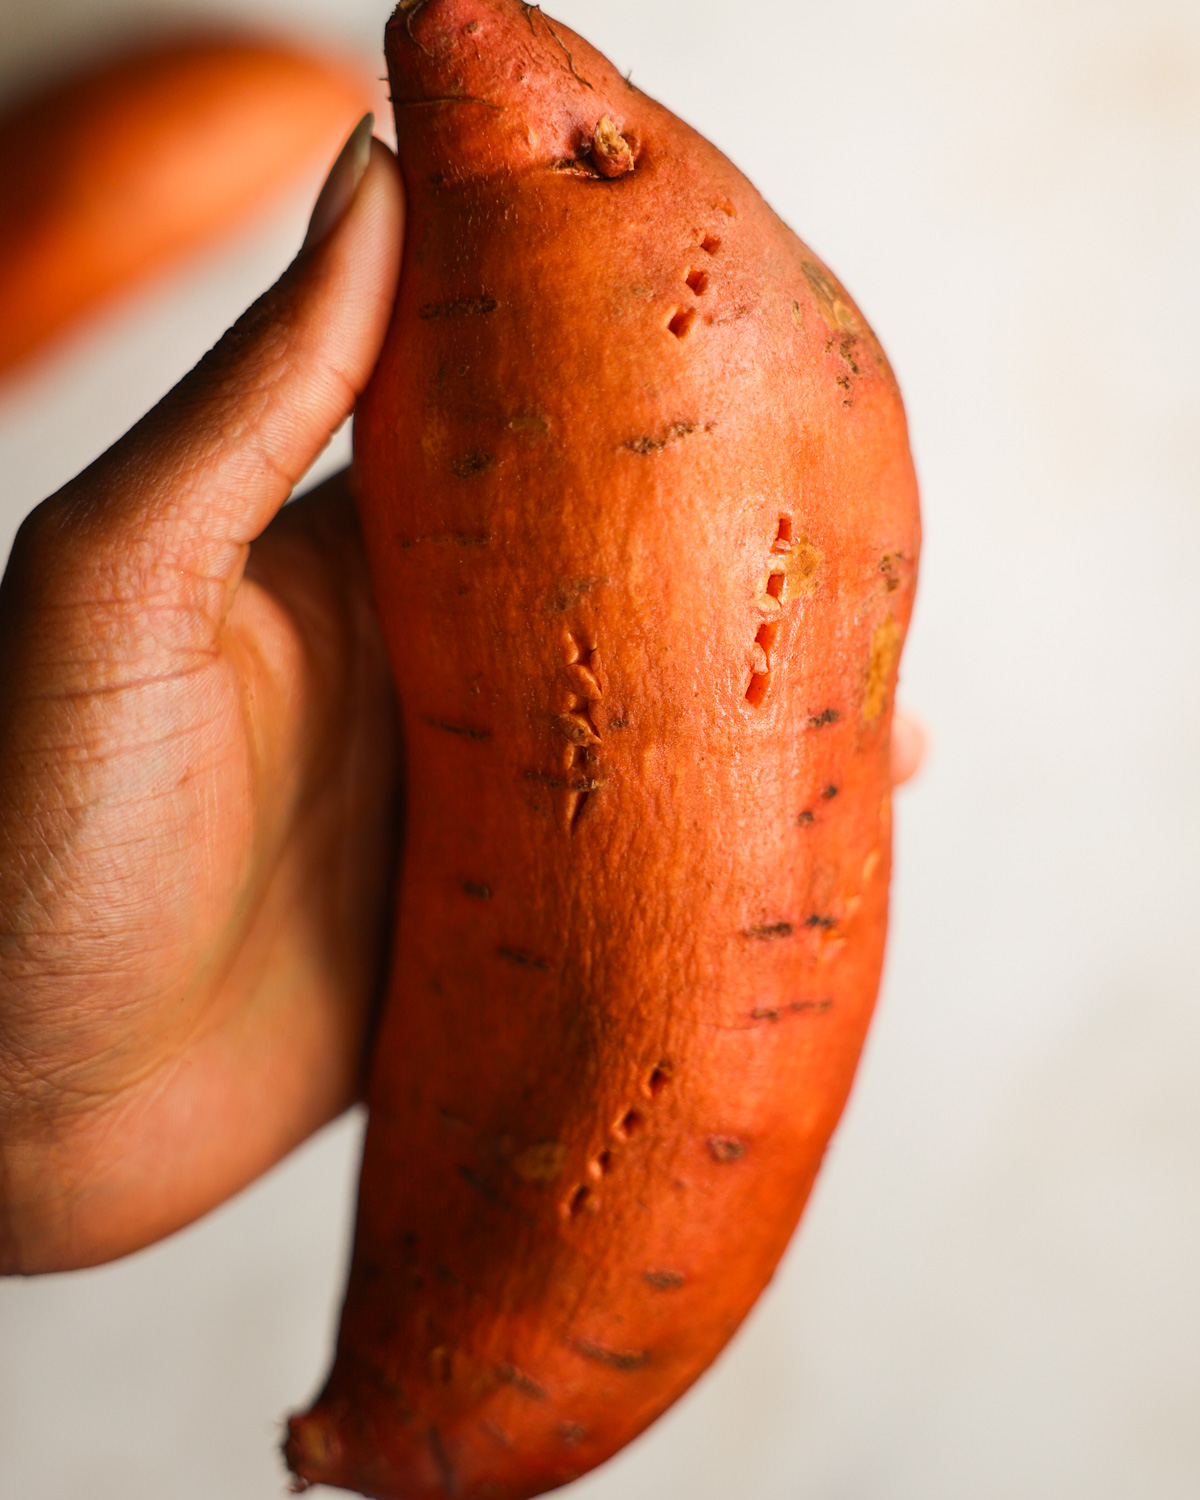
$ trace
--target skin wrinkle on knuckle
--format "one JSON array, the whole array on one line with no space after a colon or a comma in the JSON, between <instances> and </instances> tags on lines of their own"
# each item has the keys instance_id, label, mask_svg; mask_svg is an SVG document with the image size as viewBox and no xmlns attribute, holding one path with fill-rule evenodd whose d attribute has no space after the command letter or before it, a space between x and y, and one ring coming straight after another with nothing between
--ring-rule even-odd
<instances>
[{"instance_id":1,"label":"skin wrinkle on knuckle","mask_svg":"<svg viewBox=\"0 0 1200 1500\"><path fill-rule=\"evenodd\" d=\"M2 950L5 972L21 975L23 981L47 979L57 982L76 976L108 982L139 976L145 985L188 927L163 912L163 897L176 897L183 882L168 877L130 886L126 864L113 865L122 840L107 840L105 852L89 860L88 900L82 905L52 886L33 893L39 899L23 903ZM97 925L96 905L104 901L104 922ZM141 853L135 840L127 840L126 849ZM136 950L125 951L136 937Z\"/></svg>"},{"instance_id":2,"label":"skin wrinkle on knuckle","mask_svg":"<svg viewBox=\"0 0 1200 1500\"><path fill-rule=\"evenodd\" d=\"M81 1024L93 1013L100 991L104 994L104 1013L125 1008L121 999L140 1002L164 984L172 968L169 961L176 946L188 936L178 923L163 922L161 906L162 889L148 888L134 895L125 890L119 876L110 880L98 879L90 886L94 899L83 909L62 900L40 902L44 918L41 927L25 920L0 947L0 965L10 978L20 981L21 993L13 997L9 1013L33 1018L43 1009L57 1017L77 1009ZM106 896L106 923L97 928L94 906ZM86 980L86 988L75 1001L63 987L77 985ZM70 1045L76 1031L60 1031L57 1038L59 1046Z\"/></svg>"},{"instance_id":3,"label":"skin wrinkle on knuckle","mask_svg":"<svg viewBox=\"0 0 1200 1500\"><path fill-rule=\"evenodd\" d=\"M336 404L336 409L348 413L356 403L363 389L363 379L355 380L341 364L331 360L326 363L326 370L340 388L339 398Z\"/></svg>"},{"instance_id":4,"label":"skin wrinkle on knuckle","mask_svg":"<svg viewBox=\"0 0 1200 1500\"><path fill-rule=\"evenodd\" d=\"M82 918L74 922L69 914L56 913L45 931L23 931L18 954L5 952L0 967L14 984L19 983L24 992L20 1012L27 1029L43 1010L55 1026L55 1044L62 1047L64 1003L61 996L52 1001L38 999L42 992L85 981L94 992L76 1008L67 1003L66 1010L77 1009L80 1023L95 1019L94 986L111 987L114 983L143 982L149 966L169 959L171 947L156 930L150 901L142 901L137 927L118 921L119 933L98 936ZM136 962L130 961L123 950L133 935L143 946ZM61 956L64 943L75 949L68 962ZM105 1002L104 1016L117 1008Z\"/></svg>"},{"instance_id":5,"label":"skin wrinkle on knuckle","mask_svg":"<svg viewBox=\"0 0 1200 1500\"><path fill-rule=\"evenodd\" d=\"M73 1077L87 1062L69 1061L61 1057L35 1054L28 1048L18 1050L10 1043L4 1048L2 1068L6 1100L20 1104L26 1110L32 1109L45 1113L52 1108L56 1116L66 1116L91 1108L111 1096L111 1088L89 1087Z\"/></svg>"},{"instance_id":6,"label":"skin wrinkle on knuckle","mask_svg":"<svg viewBox=\"0 0 1200 1500\"><path fill-rule=\"evenodd\" d=\"M135 1017L173 1004L189 992L187 985L168 981L162 965L178 939L174 933L167 942L155 929L149 912L143 910L141 930L125 928L117 935L82 932L71 946L81 951L65 954L48 941L45 961L40 963L22 1012L26 1049L31 1050L39 1026L44 1030L48 1045L60 1059L89 1060L89 1055L121 1051L121 1038L112 1034L111 1020ZM135 960L129 955L131 937L141 941L142 951Z\"/></svg>"},{"instance_id":7,"label":"skin wrinkle on knuckle","mask_svg":"<svg viewBox=\"0 0 1200 1500\"><path fill-rule=\"evenodd\" d=\"M14 987L11 1012L27 1034L42 1014L54 1018L53 1041L58 1048L74 1046L85 1032L88 1019L106 1024L114 992L118 989L132 999L143 996L151 966L168 962L180 933L162 931L151 892L136 902L125 899L125 910L113 902L111 931L97 933L86 914L51 904L50 918L43 929L23 921L21 933L5 944L0 967ZM81 1025L67 1032L58 1017L76 1008ZM99 885L92 894L95 901L103 899L104 891ZM137 945L135 958L125 950Z\"/></svg>"},{"instance_id":8,"label":"skin wrinkle on knuckle","mask_svg":"<svg viewBox=\"0 0 1200 1500\"><path fill-rule=\"evenodd\" d=\"M220 629L231 601L231 584L213 565L190 568L180 559L170 556L149 566L121 566L103 572L88 595L40 601L28 614L25 632L42 671L51 668L72 670L76 676L94 670L104 682L114 667L122 671L144 661L157 676L166 675L172 663L187 664L199 655L211 658L218 649ZM241 558L247 549L240 544L234 550Z\"/></svg>"},{"instance_id":9,"label":"skin wrinkle on knuckle","mask_svg":"<svg viewBox=\"0 0 1200 1500\"><path fill-rule=\"evenodd\" d=\"M265 438L260 429L251 434L253 455L262 471L278 481L290 491L302 477L307 463L289 465L275 454L272 443Z\"/></svg>"},{"instance_id":10,"label":"skin wrinkle on knuckle","mask_svg":"<svg viewBox=\"0 0 1200 1500\"><path fill-rule=\"evenodd\" d=\"M52 818L43 818L42 837L16 853L20 879L5 897L3 955L7 971L41 975L55 959L53 944L70 951L70 962L61 960L62 972L76 972L94 952L103 952L103 973L121 968L120 944L137 937L137 965L169 943L176 925L164 921L163 902L168 896L186 911L188 890L194 879L193 861L187 861L173 882L162 877L154 858L159 846L150 826L155 796L133 796L123 809L111 795L81 807L60 807ZM181 829L177 792L165 789L159 793L169 823ZM142 884L130 883L131 852L150 856ZM80 883L88 896L82 907L69 894ZM103 902L104 926L97 929L96 905ZM147 889L144 878L153 878Z\"/></svg>"},{"instance_id":11,"label":"skin wrinkle on knuckle","mask_svg":"<svg viewBox=\"0 0 1200 1500\"><path fill-rule=\"evenodd\" d=\"M110 585L107 591L93 591L82 597L67 597L39 602L27 617L35 624L44 617L52 622L52 633L59 635L72 624L72 616L78 616L84 638L92 637L98 616L102 623L117 623L135 618L138 614L168 609L182 611L189 603L185 594L181 599L179 590L170 588L171 578L155 579L152 590L148 583L144 594L111 590L111 580L104 580ZM196 592L224 590L224 579L203 577L198 574L190 581ZM179 569L180 574L186 577L185 570Z\"/></svg>"},{"instance_id":12,"label":"skin wrinkle on knuckle","mask_svg":"<svg viewBox=\"0 0 1200 1500\"><path fill-rule=\"evenodd\" d=\"M48 689L44 694L28 694L23 701L33 704L83 705L90 702L132 695L144 689L186 684L189 679L210 670L219 654L219 648L215 647L210 650L193 650L192 655L198 659L187 663L171 663L170 670L154 673L140 651L135 659L144 668L136 676L114 680L94 681L78 686L63 684ZM102 665L109 668L128 666L127 662L113 662L111 658L91 665L93 670ZM72 748L90 757L88 747L77 744L63 748Z\"/></svg>"},{"instance_id":13,"label":"skin wrinkle on knuckle","mask_svg":"<svg viewBox=\"0 0 1200 1500\"><path fill-rule=\"evenodd\" d=\"M12 934L0 946L0 970L19 983L20 1003L7 1011L7 1054L27 1061L26 1072L36 1080L59 1077L49 1065L37 1066L28 1060L38 1056L38 1036L44 1034L49 1050L67 1067L90 1066L108 1053L120 1055L124 1038L136 1035L136 1019L166 1005L177 1014L179 1000L196 990L193 980L182 986L170 976L179 974L180 942L189 943L188 930L162 923L163 887L151 877L135 893L126 888L127 861L110 859L108 875L94 869L89 884L90 899L82 908L60 900L47 914L47 931ZM126 1026L114 1028L112 1022L127 1017ZM105 922L97 922L96 909L105 911ZM109 856L115 854L115 843L110 841Z\"/></svg>"},{"instance_id":14,"label":"skin wrinkle on knuckle","mask_svg":"<svg viewBox=\"0 0 1200 1500\"><path fill-rule=\"evenodd\" d=\"M271 379L262 381L257 390L258 400L251 415L246 417L246 407L242 408L236 425L223 429L231 446L247 445L269 475L277 479L290 490L298 483L312 456L307 453L299 454L290 464L275 451L276 445L294 450L296 392L289 388L298 363L288 350L271 370ZM319 405L326 408L326 422L333 423L351 410L359 394L359 386L340 366L327 359L318 358L315 369L309 371L304 378L304 400L307 405Z\"/></svg>"},{"instance_id":15,"label":"skin wrinkle on knuckle","mask_svg":"<svg viewBox=\"0 0 1200 1500\"><path fill-rule=\"evenodd\" d=\"M101 691L116 682L135 684L143 680L162 681L174 676L186 676L196 662L212 662L219 653L221 616L214 618L209 610L148 613L136 620L108 617L104 612L96 612L66 639L52 639L36 660L37 675L48 679L44 694L26 690L21 696L30 700L58 696L60 690L78 691L93 687ZM86 652L71 647L76 637L93 649Z\"/></svg>"},{"instance_id":16,"label":"skin wrinkle on knuckle","mask_svg":"<svg viewBox=\"0 0 1200 1500\"><path fill-rule=\"evenodd\" d=\"M103 543L93 545L86 567L71 567L61 571L50 586L39 589L24 612L32 623L42 616L61 617L75 610L123 609L129 618L161 606L200 605L202 609L212 610L205 598L222 596L230 572L236 569L245 544L224 536L196 534L194 524L189 528L186 508L174 514L169 506L156 506L154 529L149 531L144 523L117 525Z\"/></svg>"},{"instance_id":17,"label":"skin wrinkle on knuckle","mask_svg":"<svg viewBox=\"0 0 1200 1500\"><path fill-rule=\"evenodd\" d=\"M254 441L273 403L274 390L260 389L247 392L241 400L230 404L227 410L214 418L213 428L208 437L206 458L218 470L227 466L236 467L243 456L241 452L245 445Z\"/></svg>"},{"instance_id":18,"label":"skin wrinkle on knuckle","mask_svg":"<svg viewBox=\"0 0 1200 1500\"><path fill-rule=\"evenodd\" d=\"M277 325L257 338L251 351L240 350L237 362L197 394L197 419L210 425L223 435L230 433L235 439L262 417L263 410L294 370L294 331L290 326Z\"/></svg>"}]
</instances>

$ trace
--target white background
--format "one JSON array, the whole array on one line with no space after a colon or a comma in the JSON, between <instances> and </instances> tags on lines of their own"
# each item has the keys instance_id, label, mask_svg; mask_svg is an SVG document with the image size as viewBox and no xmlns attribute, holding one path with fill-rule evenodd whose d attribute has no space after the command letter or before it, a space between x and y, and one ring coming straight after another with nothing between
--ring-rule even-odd
<instances>
[{"instance_id":1,"label":"white background","mask_svg":"<svg viewBox=\"0 0 1200 1500\"><path fill-rule=\"evenodd\" d=\"M649 1436L568 1493L583 1500L1193 1500L1200 1491L1200 1013L1196 973L1200 604L1200 9L1193 0L789 0L557 0L554 12L725 149L848 283L882 337L905 389L924 498L927 551L900 696L933 724L936 748L920 782L899 797L894 921L886 983L857 1087L801 1233L768 1294L717 1368ZM276 1420L311 1393L323 1370L339 1299L360 1121L339 1123L241 1199L165 1245L99 1272L0 1285L0 1495L6 1500L260 1500L280 1494ZM92 457L178 376L287 261L317 182L240 238L110 313L0 400L0 528L9 536L26 508ZM117 0L0 0L0 93L175 10ZM249 0L205 8L372 48L387 17L372 0Z\"/></svg>"}]
</instances>

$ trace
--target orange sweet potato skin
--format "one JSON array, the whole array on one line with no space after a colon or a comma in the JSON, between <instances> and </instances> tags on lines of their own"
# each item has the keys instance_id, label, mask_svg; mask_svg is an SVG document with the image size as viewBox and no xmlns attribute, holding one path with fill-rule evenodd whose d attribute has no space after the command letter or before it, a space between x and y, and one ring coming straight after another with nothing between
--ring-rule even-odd
<instances>
[{"instance_id":1,"label":"orange sweet potato skin","mask_svg":"<svg viewBox=\"0 0 1200 1500\"><path fill-rule=\"evenodd\" d=\"M313 58L278 44L250 39L193 36L155 44L61 83L0 117L0 373L30 355L88 311L192 250L214 241L256 212L302 171L329 160L371 101L370 85L350 63Z\"/></svg>"},{"instance_id":2,"label":"orange sweet potato skin","mask_svg":"<svg viewBox=\"0 0 1200 1500\"><path fill-rule=\"evenodd\" d=\"M605 1459L660 1413L713 1359L764 1287L795 1226L848 1092L877 988L885 934L890 842L888 751L892 688L915 583L920 522L903 412L891 371L861 314L830 274L715 148L630 86L586 43L517 0L433 0L392 18L387 45L411 222L395 322L355 428L361 510L404 709L409 803L391 990L375 1060L352 1271L333 1374L312 1412L292 1419L286 1456L297 1475L393 1500L453 1496L516 1500L562 1484ZM611 178L595 166L615 124L631 161Z\"/></svg>"}]
</instances>

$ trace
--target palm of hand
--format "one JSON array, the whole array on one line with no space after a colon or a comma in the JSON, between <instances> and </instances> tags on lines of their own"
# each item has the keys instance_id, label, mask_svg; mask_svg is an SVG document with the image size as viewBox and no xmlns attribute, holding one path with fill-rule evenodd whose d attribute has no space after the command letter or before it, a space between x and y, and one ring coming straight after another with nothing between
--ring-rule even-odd
<instances>
[{"instance_id":1,"label":"palm of hand","mask_svg":"<svg viewBox=\"0 0 1200 1500\"><path fill-rule=\"evenodd\" d=\"M21 1203L24 1178L41 1183L36 1216L0 1226L0 1265L37 1264L76 1264L109 1258L161 1237L229 1196L347 1104L356 1091L366 1020L383 964L396 780L393 699L353 511L343 480L286 509L252 547L193 538L182 551L94 517L68 496L43 508L18 541L2 598L10 652L0 673L0 840L6 848L0 887L1 1118L7 1203Z\"/></svg>"}]
</instances>

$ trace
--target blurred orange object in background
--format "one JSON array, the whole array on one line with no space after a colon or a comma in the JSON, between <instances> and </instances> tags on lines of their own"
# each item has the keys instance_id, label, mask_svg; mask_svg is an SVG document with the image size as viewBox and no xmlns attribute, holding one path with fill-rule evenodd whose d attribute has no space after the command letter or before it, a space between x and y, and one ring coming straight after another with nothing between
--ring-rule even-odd
<instances>
[{"instance_id":1,"label":"blurred orange object in background","mask_svg":"<svg viewBox=\"0 0 1200 1500\"><path fill-rule=\"evenodd\" d=\"M154 42L59 81L0 117L0 376L105 301L220 237L276 200L303 172L332 160L339 146L374 99L368 67L347 57L319 58L268 39L200 34Z\"/></svg>"}]
</instances>

